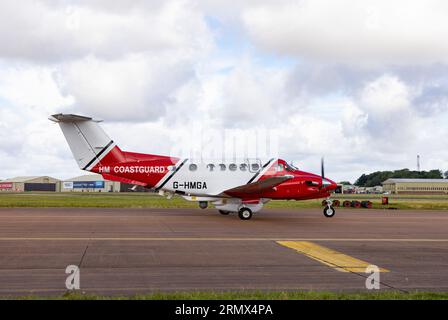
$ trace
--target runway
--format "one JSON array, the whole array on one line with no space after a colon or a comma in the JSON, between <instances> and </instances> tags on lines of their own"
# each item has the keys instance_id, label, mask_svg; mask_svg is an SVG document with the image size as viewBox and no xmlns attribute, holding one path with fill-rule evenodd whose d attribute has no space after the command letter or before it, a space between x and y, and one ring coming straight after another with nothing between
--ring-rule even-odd
<instances>
[{"instance_id":1,"label":"runway","mask_svg":"<svg viewBox=\"0 0 448 320\"><path fill-rule=\"evenodd\" d=\"M334 218L325 218L320 209L265 209L249 221L242 221L236 215L222 216L212 209L85 209L77 208L19 209L0 209L0 296L38 294L43 296L65 293L66 267L73 264L80 267L81 291L88 293L124 295L164 291L207 290L302 290L367 291L365 284L368 274L362 271L366 265L376 265L381 269L380 284L381 290L424 291L448 291L448 212L436 211L372 210L339 210Z\"/></svg>"}]
</instances>

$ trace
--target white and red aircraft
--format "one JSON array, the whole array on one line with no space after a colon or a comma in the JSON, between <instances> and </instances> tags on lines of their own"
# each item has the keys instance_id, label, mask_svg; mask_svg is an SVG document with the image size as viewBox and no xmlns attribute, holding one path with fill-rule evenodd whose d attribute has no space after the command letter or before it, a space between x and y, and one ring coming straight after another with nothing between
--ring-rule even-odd
<instances>
[{"instance_id":1,"label":"white and red aircraft","mask_svg":"<svg viewBox=\"0 0 448 320\"><path fill-rule=\"evenodd\" d=\"M223 216L235 211L243 221L250 219L253 213L260 211L265 203L271 200L298 200L328 198L331 192L337 187L336 183L324 177L323 161L321 175L303 172L281 159L242 159L199 161L157 155L128 152L122 151L108 136L97 123L101 122L88 117L68 114L55 114L49 119L58 123L80 168L83 170L101 174L106 180L117 181L146 187L171 198L175 193L190 201L199 202L199 207L205 209L211 202ZM336 213L329 199L323 213L327 217L331 217Z\"/></svg>"}]
</instances>

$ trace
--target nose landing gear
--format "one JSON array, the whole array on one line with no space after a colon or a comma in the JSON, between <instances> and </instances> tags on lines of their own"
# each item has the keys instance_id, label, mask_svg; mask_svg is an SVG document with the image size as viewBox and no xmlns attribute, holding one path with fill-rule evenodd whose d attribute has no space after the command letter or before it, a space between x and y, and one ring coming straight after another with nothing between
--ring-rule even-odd
<instances>
[{"instance_id":1,"label":"nose landing gear","mask_svg":"<svg viewBox=\"0 0 448 320\"><path fill-rule=\"evenodd\" d=\"M332 200L328 199L326 200L327 204L324 209L323 212L324 216L328 218L330 218L334 216L335 214L335 210L332 205Z\"/></svg>"}]
</instances>

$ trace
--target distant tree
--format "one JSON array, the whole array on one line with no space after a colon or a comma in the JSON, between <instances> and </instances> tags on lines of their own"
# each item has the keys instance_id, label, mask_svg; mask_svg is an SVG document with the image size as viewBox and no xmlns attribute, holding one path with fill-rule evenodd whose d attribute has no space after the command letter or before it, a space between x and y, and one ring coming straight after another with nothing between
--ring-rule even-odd
<instances>
[{"instance_id":1,"label":"distant tree","mask_svg":"<svg viewBox=\"0 0 448 320\"><path fill-rule=\"evenodd\" d=\"M365 187L371 187L379 185L386 180L390 178L411 178L434 179L439 179L443 178L443 174L441 170L436 169L428 171L410 171L408 168L392 171L379 171L368 174L363 174L356 180L355 185ZM447 174L448 172L444 173Z\"/></svg>"},{"instance_id":2,"label":"distant tree","mask_svg":"<svg viewBox=\"0 0 448 320\"><path fill-rule=\"evenodd\" d=\"M443 178L443 174L441 170L432 170L428 172L426 178L431 179L441 179Z\"/></svg>"},{"instance_id":3,"label":"distant tree","mask_svg":"<svg viewBox=\"0 0 448 320\"><path fill-rule=\"evenodd\" d=\"M355 185L360 186L364 186L366 183L368 179L367 175L363 174L355 181Z\"/></svg>"},{"instance_id":4,"label":"distant tree","mask_svg":"<svg viewBox=\"0 0 448 320\"><path fill-rule=\"evenodd\" d=\"M348 181L342 181L340 182L339 183L339 184L344 185L350 185L352 184Z\"/></svg>"},{"instance_id":5,"label":"distant tree","mask_svg":"<svg viewBox=\"0 0 448 320\"><path fill-rule=\"evenodd\" d=\"M448 179L448 171L445 171L444 174L444 178L447 179Z\"/></svg>"}]
</instances>

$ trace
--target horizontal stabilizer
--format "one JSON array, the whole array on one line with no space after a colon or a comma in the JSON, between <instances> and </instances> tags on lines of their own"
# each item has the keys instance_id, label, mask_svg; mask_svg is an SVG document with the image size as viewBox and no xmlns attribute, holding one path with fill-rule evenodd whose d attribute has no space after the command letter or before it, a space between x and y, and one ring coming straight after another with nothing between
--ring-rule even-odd
<instances>
[{"instance_id":1,"label":"horizontal stabilizer","mask_svg":"<svg viewBox=\"0 0 448 320\"><path fill-rule=\"evenodd\" d=\"M55 114L57 115L53 115L49 118L51 121L58 122L77 122L93 120L92 118L78 115L68 114Z\"/></svg>"}]
</instances>

